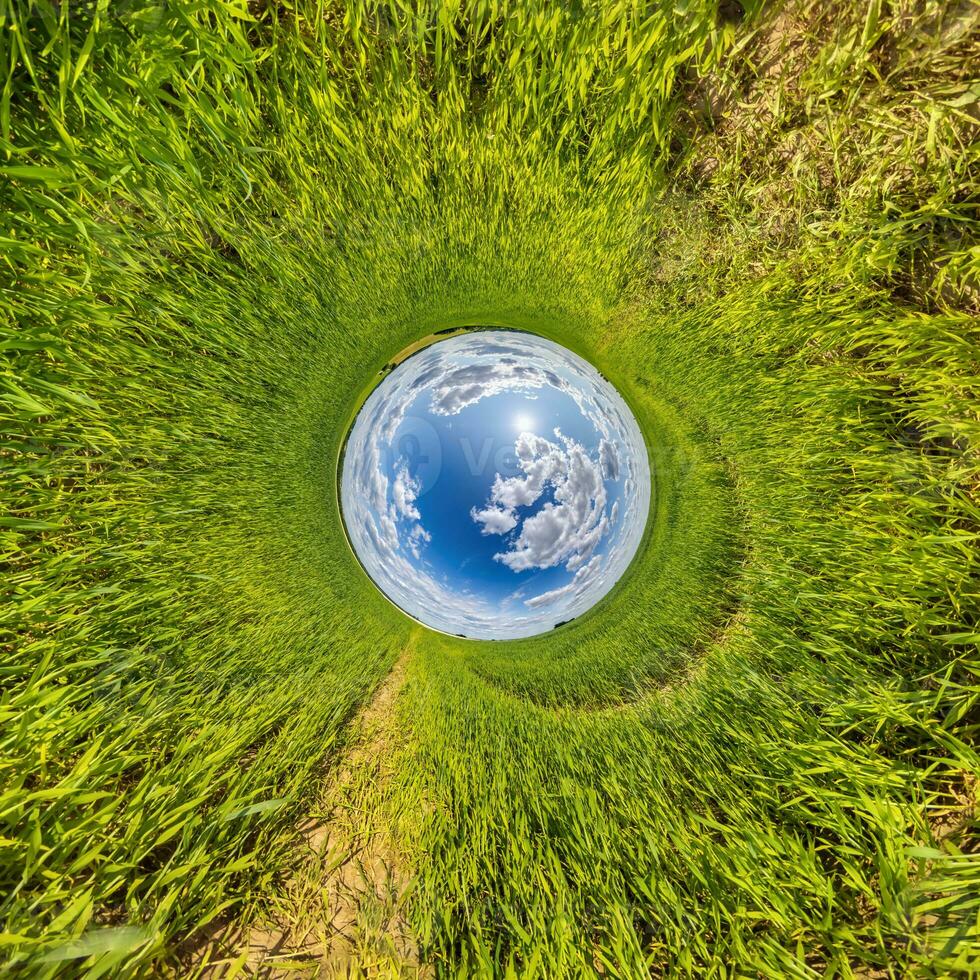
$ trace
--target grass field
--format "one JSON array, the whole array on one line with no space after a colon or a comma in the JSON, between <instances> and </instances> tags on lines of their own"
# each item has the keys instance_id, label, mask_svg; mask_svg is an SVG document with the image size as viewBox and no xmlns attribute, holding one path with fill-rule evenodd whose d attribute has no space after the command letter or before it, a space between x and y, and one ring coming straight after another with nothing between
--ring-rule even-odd
<instances>
[{"instance_id":1,"label":"grass field","mask_svg":"<svg viewBox=\"0 0 980 980\"><path fill-rule=\"evenodd\" d=\"M33 977L216 974L252 970L244 954L210 951L209 939L275 920L295 969L316 972L320 959L289 944L336 872L301 829L344 810L345 841L365 841L397 869L397 936L363 901L343 967L353 974L466 977L949 977L980 972L980 855L977 817L980 674L980 247L977 243L980 9L968 0L590 2L203 0L157 3L0 0L0 463L2 467L0 657L0 972ZM384 601L346 547L336 501L336 460L358 398L392 356L438 329L493 323L537 331L588 357L628 398L649 444L654 496L647 538L625 580L593 612L554 634L507 644L460 641L423 630Z\"/></svg>"}]
</instances>

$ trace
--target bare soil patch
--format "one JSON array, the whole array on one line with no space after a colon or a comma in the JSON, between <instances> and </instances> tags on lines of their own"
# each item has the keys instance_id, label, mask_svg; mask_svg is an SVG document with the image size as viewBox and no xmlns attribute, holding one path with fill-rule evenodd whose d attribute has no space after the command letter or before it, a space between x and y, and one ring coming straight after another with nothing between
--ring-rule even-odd
<instances>
[{"instance_id":1,"label":"bare soil patch","mask_svg":"<svg viewBox=\"0 0 980 980\"><path fill-rule=\"evenodd\" d=\"M347 750L324 787L323 794L297 829L298 849L296 868L269 900L269 913L246 931L218 926L184 953L185 975L207 980L228 980L233 977L291 978L377 977L421 977L431 975L419 962L418 949L404 912L412 880L386 826L377 820L378 805L391 774L392 757L400 741L394 708L406 680L407 651L351 724Z\"/></svg>"}]
</instances>

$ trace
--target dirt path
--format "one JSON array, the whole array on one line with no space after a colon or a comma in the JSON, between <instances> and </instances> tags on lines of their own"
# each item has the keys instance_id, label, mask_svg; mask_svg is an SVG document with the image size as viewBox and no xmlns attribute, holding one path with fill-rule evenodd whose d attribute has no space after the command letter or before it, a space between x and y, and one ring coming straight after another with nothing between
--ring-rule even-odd
<instances>
[{"instance_id":1,"label":"dirt path","mask_svg":"<svg viewBox=\"0 0 980 980\"><path fill-rule=\"evenodd\" d=\"M253 925L247 936L241 933L216 935L191 956L190 975L213 980L237 977L289 978L376 977L424 977L429 972L419 966L417 947L403 912L411 880L392 844L390 830L376 815L392 775L393 759L401 737L395 725L395 705L404 684L409 653L406 649L373 697L351 723L347 750L304 822L298 828L300 843L296 869L270 899L270 916Z\"/></svg>"}]
</instances>

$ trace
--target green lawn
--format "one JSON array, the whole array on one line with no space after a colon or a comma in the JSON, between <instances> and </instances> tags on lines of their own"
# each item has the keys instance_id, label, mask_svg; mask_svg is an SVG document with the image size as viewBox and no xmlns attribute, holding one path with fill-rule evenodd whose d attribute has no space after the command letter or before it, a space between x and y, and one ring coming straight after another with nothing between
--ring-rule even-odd
<instances>
[{"instance_id":1,"label":"green lawn","mask_svg":"<svg viewBox=\"0 0 980 980\"><path fill-rule=\"evenodd\" d=\"M33 977L142 975L181 968L182 944L208 926L260 918L295 861L296 828L342 753L349 725L397 661L405 666L392 778L375 792L371 820L386 826L415 880L405 909L423 964L442 977L957 976L980 970L980 865L977 823L980 566L980 249L977 244L978 7L939 0L593 2L181 0L166 3L0 0L0 543L0 970ZM648 442L654 489L647 537L628 575L596 609L553 634L504 644L461 641L419 629L377 593L346 545L336 495L337 457L359 399L397 353L441 328L503 324L542 333L590 359L629 400Z\"/></svg>"}]
</instances>

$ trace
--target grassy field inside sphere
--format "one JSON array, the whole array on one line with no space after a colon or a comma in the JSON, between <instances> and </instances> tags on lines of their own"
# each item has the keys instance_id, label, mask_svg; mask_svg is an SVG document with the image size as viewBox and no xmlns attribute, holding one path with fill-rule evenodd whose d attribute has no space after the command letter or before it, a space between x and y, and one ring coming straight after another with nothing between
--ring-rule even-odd
<instances>
[{"instance_id":1,"label":"grassy field inside sphere","mask_svg":"<svg viewBox=\"0 0 980 980\"><path fill-rule=\"evenodd\" d=\"M342 2L323 0L0 0L0 542L0 973L28 977L231 976L514 977L955 977L980 973L980 712L980 247L977 243L980 10L971 0L689 0ZM393 356L438 331L471 325L511 326L547 337L589 360L629 402L648 446L653 498L643 544L624 578L595 608L556 631L512 642L459 640L416 624L381 596L348 547L338 506L337 461L354 412Z\"/></svg>"}]
</instances>

